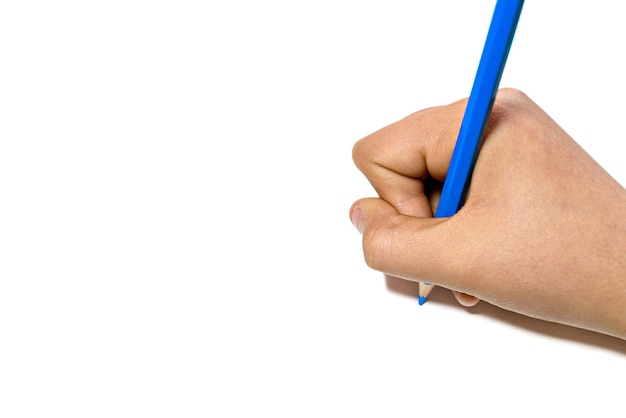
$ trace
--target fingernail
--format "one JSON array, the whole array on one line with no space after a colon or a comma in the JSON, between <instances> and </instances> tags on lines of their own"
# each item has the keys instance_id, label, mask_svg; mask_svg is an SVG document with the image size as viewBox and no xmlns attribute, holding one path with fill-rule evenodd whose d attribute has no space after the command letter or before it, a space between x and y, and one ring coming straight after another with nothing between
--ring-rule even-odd
<instances>
[{"instance_id":1,"label":"fingernail","mask_svg":"<svg viewBox=\"0 0 626 418\"><path fill-rule=\"evenodd\" d=\"M353 224L357 229L360 233L362 233L363 219L363 215L362 210L358 207L354 209L352 213L351 220Z\"/></svg>"}]
</instances>

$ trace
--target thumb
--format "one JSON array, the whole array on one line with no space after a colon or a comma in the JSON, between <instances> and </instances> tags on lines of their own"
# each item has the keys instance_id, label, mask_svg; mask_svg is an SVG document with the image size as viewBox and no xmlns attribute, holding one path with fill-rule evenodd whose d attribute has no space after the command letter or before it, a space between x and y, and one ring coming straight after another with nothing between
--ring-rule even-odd
<instances>
[{"instance_id":1,"label":"thumb","mask_svg":"<svg viewBox=\"0 0 626 418\"><path fill-rule=\"evenodd\" d=\"M382 199L376 198L366 198L355 201L350 210L350 217L354 225L362 234L362 244L365 261L370 268L394 276L414 281L426 282L451 289L464 291L465 286L458 281L463 279L463 262L457 251L462 248L451 228L453 218L425 218L402 215L391 205Z\"/></svg>"}]
</instances>

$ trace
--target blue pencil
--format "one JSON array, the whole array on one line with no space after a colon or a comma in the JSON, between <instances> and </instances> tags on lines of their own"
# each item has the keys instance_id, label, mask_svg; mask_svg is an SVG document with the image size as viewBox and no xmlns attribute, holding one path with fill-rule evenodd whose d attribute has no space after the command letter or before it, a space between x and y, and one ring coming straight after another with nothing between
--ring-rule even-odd
<instances>
[{"instance_id":1,"label":"blue pencil","mask_svg":"<svg viewBox=\"0 0 626 418\"><path fill-rule=\"evenodd\" d=\"M519 19L524 1L520 0L497 0L474 82L467 104L440 199L436 212L435 217L451 217L462 207L487 124ZM419 290L419 305L425 302L433 287L431 283L420 283Z\"/></svg>"}]
</instances>

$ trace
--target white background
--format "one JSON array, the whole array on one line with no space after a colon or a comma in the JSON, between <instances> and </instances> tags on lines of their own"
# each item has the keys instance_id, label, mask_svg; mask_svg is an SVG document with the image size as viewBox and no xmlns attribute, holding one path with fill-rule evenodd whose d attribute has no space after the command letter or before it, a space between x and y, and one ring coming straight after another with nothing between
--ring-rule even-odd
<instances>
[{"instance_id":1,"label":"white background","mask_svg":"<svg viewBox=\"0 0 626 418\"><path fill-rule=\"evenodd\" d=\"M624 416L625 341L522 317L482 303L472 309L460 308L445 289L436 289L425 306L417 305L415 286L386 279L364 265L359 236L347 218L351 202L374 192L350 160L354 141L421 108L450 102L468 96L495 1L368 1L123 1L6 1L0 7L0 417L242 417L451 416L468 412L476 416ZM613 1L543 1L527 0L501 85L520 88L533 98L624 186L625 38L622 9Z\"/></svg>"}]
</instances>

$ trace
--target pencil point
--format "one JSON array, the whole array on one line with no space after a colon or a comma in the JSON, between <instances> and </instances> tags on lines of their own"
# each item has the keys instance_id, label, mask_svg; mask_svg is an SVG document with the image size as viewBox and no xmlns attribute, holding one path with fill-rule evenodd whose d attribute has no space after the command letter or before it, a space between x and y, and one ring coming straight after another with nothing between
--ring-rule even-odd
<instances>
[{"instance_id":1,"label":"pencil point","mask_svg":"<svg viewBox=\"0 0 626 418\"><path fill-rule=\"evenodd\" d=\"M426 301L431 292L434 287L435 286L429 283L421 282L419 284L418 299L419 305L423 305Z\"/></svg>"}]
</instances>

